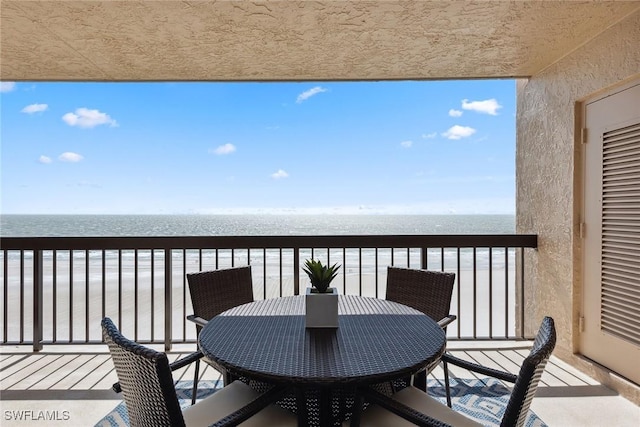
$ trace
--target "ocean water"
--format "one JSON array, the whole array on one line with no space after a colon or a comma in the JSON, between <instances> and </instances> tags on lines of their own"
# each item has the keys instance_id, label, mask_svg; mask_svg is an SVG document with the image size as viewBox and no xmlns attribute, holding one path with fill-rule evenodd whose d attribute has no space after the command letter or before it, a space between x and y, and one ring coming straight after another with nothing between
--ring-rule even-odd
<instances>
[{"instance_id":1,"label":"ocean water","mask_svg":"<svg viewBox=\"0 0 640 427\"><path fill-rule=\"evenodd\" d=\"M370 234L393 235L430 234L515 234L515 215L0 215L0 237L31 237L134 236L210 236L215 235L238 236L273 235L364 235Z\"/></svg>"},{"instance_id":2,"label":"ocean water","mask_svg":"<svg viewBox=\"0 0 640 427\"><path fill-rule=\"evenodd\" d=\"M463 234L513 234L515 230L515 219L512 215L266 215L1 215L0 220L0 237L88 237L185 236L328 235L440 235ZM250 263L257 265L282 265L292 273L292 251L286 248L283 255L278 250L248 252L240 250L218 249L201 254L196 251L186 252L187 261L201 269ZM330 254L321 250L312 253L309 249L302 249L300 255L304 258L325 256L348 265L361 265L366 269L373 269L374 265L405 263L409 266L420 266L420 252L419 248L405 249L347 249L344 254L340 248L331 250ZM442 263L452 269L459 264L466 270L474 268L486 269L489 265L488 249L480 248L476 251L470 248L463 248L460 253L454 248L444 249L432 248L427 251L429 267L439 269ZM107 262L116 261L121 258L126 265L136 259L146 264L152 258L160 260L163 255L162 251L122 251L108 250L104 256ZM43 255L46 262L51 262L55 258L66 262L72 256L79 266L85 263L83 251L60 251L56 254L52 251L45 251ZM504 248L493 248L493 267L504 267ZM17 262L22 255L17 251L8 252L8 261ZM90 251L90 258L101 257L100 250ZM32 254L28 252L24 255L29 261Z\"/></svg>"}]
</instances>

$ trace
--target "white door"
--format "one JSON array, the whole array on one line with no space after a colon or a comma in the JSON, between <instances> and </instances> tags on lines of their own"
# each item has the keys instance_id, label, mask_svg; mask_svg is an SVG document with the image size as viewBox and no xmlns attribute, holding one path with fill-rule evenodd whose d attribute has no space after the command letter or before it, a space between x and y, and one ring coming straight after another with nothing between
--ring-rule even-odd
<instances>
[{"instance_id":1,"label":"white door","mask_svg":"<svg viewBox=\"0 0 640 427\"><path fill-rule=\"evenodd\" d=\"M584 104L584 122L586 130L586 143L584 147L584 203L583 212L584 224L583 295L582 332L580 336L580 349L582 354L640 385L640 81L607 94Z\"/></svg>"}]
</instances>

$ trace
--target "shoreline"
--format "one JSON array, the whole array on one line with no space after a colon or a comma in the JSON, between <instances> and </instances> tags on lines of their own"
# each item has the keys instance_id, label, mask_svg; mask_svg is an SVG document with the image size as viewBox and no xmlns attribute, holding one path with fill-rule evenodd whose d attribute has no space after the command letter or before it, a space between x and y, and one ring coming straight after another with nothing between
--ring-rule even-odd
<instances>
[{"instance_id":1,"label":"shoreline","mask_svg":"<svg viewBox=\"0 0 640 427\"><path fill-rule=\"evenodd\" d=\"M450 313L459 317L448 329L448 336L455 337L460 329L460 336L504 336L506 327L510 334L515 333L515 263L510 265L508 276L509 285L505 293L505 269L494 267L491 272L492 282L489 286L489 269L463 270L457 275ZM73 340L84 341L88 321L89 340L101 340L100 324L103 300L101 275L89 275L88 298L85 268L74 266L73 286L69 285L69 268L57 267L58 280L55 285L56 303L54 308L54 287L51 268L45 270L45 280L43 284L43 333L44 341L51 341L53 337L53 324L56 324L56 339L68 340L71 326ZM139 271L136 278L135 271L128 271L118 279L118 267L108 266L105 270L105 292L104 297L105 315L116 320L122 317L122 329L138 340L164 339L164 277L162 268L155 272L152 288L150 271ZM24 302L24 319L23 332L26 341L32 336L33 282L25 280L24 293L20 292L19 276L8 275L9 281L7 288L9 295L7 302L7 342L19 339L20 321L20 300ZM384 298L386 286L386 266L379 266L377 277L374 269L345 269L332 283L339 293L358 294L368 297L375 297ZM178 340L195 340L195 328L183 318L192 312L186 276L181 269L172 271L172 336ZM253 265L254 299L279 297L282 288L282 296L293 295L294 285L293 273L280 274L280 267L267 267L265 277L262 266ZM306 278L301 271L300 278L300 294L304 293ZM201 271L196 264L187 266L186 272ZM30 277L31 269L25 267L25 279ZM474 276L475 280L476 309L474 314ZM134 330L137 305L137 335ZM505 325L505 309L510 311ZM492 328L489 332L489 318L491 314ZM458 289L463 297L458 302ZM488 313L491 300L492 314ZM458 272L445 267L446 271Z\"/></svg>"}]
</instances>

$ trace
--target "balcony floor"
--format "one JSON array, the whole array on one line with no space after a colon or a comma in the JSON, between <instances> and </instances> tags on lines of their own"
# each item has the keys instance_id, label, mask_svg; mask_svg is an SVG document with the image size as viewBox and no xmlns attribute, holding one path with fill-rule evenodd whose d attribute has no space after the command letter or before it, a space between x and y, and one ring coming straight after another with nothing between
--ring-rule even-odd
<instances>
[{"instance_id":1,"label":"balcony floor","mask_svg":"<svg viewBox=\"0 0 640 427\"><path fill-rule=\"evenodd\" d=\"M66 421L50 422L46 425L67 425L88 426L93 425L114 408L121 400L120 396L111 391L110 387L117 380L106 346L47 345L41 353L33 354L30 346L0 346L0 407L3 427L16 426L43 425L42 421L15 421L7 411L68 411L70 418ZM535 413L549 426L579 426L583 427L608 425L620 427L640 425L640 408L616 393L552 356L548 364L532 406ZM528 352L529 342L478 342L454 341L449 344L449 350L458 357L467 358L489 366L515 372ZM176 345L170 355L170 360L177 359L183 354L194 350L195 345ZM174 372L174 380L189 380L193 378L193 367ZM218 372L208 367L203 371L203 379L221 379ZM473 378L472 374L463 370L452 369L452 374L462 378ZM442 378L442 372L439 367L433 374L435 378Z\"/></svg>"}]
</instances>

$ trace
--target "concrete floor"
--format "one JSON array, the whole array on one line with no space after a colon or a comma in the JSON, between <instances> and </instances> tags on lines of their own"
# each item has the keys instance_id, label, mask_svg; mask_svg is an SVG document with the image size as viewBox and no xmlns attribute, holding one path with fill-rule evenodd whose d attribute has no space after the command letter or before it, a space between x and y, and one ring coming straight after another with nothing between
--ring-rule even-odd
<instances>
[{"instance_id":1,"label":"concrete floor","mask_svg":"<svg viewBox=\"0 0 640 427\"><path fill-rule=\"evenodd\" d=\"M121 402L121 397L109 389L117 379L105 345L83 346L61 345L47 345L41 353L33 354L29 346L0 346L0 413L2 426L92 426ZM611 390L552 356L532 405L533 410L549 427L599 427L603 426L630 427L640 427L640 408ZM528 352L529 342L493 342L471 343L460 341L454 341L449 344L450 351L458 357L467 358L489 366L515 372ZM170 354L171 361L195 349L195 345L176 345ZM174 372L174 380L191 380L193 376L193 367ZM220 379L219 373L203 363L206 367L201 376L206 379ZM47 411L57 419L47 421L23 419L38 416L39 411ZM471 378L475 376L463 370L453 369L451 374L464 378ZM442 370L438 368L432 373L435 378L442 378ZM22 416L22 420L15 419Z\"/></svg>"}]
</instances>

